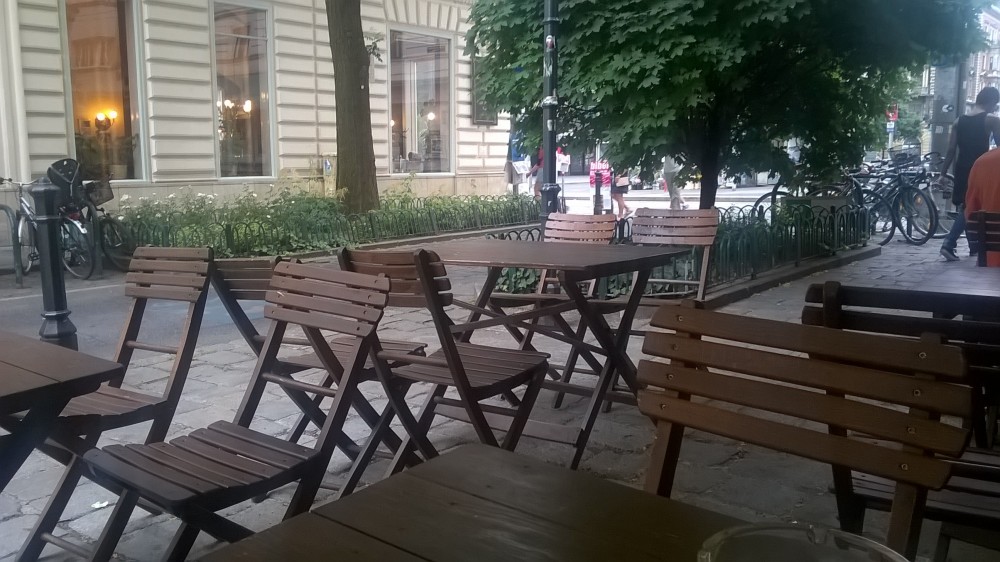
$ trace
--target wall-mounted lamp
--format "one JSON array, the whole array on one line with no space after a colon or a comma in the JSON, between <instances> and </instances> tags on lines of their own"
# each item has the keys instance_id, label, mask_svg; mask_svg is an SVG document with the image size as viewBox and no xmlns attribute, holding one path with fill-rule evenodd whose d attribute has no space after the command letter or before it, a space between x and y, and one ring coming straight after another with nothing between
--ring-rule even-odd
<instances>
[{"instance_id":1,"label":"wall-mounted lamp","mask_svg":"<svg viewBox=\"0 0 1000 562\"><path fill-rule=\"evenodd\" d=\"M105 132L111 128L119 115L116 110L109 110L105 112L100 112L95 115L95 126L99 132Z\"/></svg>"},{"instance_id":2,"label":"wall-mounted lamp","mask_svg":"<svg viewBox=\"0 0 1000 562\"><path fill-rule=\"evenodd\" d=\"M426 116L426 118L428 121L432 121L436 119L436 114L433 112L428 112Z\"/></svg>"}]
</instances>

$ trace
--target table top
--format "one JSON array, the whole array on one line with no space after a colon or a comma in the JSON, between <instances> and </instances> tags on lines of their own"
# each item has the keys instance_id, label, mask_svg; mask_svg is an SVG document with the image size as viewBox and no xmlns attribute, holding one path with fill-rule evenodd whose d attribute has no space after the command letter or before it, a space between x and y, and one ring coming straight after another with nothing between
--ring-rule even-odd
<instances>
[{"instance_id":1,"label":"table top","mask_svg":"<svg viewBox=\"0 0 1000 562\"><path fill-rule=\"evenodd\" d=\"M443 262L450 265L500 267L544 268L584 273L591 278L648 269L665 264L673 257L689 253L692 248L681 246L647 246L578 244L553 242L487 239L468 239L429 245L429 249L437 252Z\"/></svg>"},{"instance_id":2,"label":"table top","mask_svg":"<svg viewBox=\"0 0 1000 562\"><path fill-rule=\"evenodd\" d=\"M984 267L976 267L974 260L970 259L966 262L952 263L945 264L944 271L933 275L917 286L915 290L926 292L962 294L974 296L1000 298L1000 268Z\"/></svg>"},{"instance_id":3,"label":"table top","mask_svg":"<svg viewBox=\"0 0 1000 562\"><path fill-rule=\"evenodd\" d=\"M94 357L86 354L34 339L6 332L0 331L0 416L29 409L36 402L50 396L55 392L76 396L95 391L103 383L122 375L124 369L118 363Z\"/></svg>"},{"instance_id":4,"label":"table top","mask_svg":"<svg viewBox=\"0 0 1000 562\"><path fill-rule=\"evenodd\" d=\"M714 533L743 522L730 517L657 496L484 445L466 445L435 459L234 544L221 549L201 559L207 562L272 560L277 558L313 561L340 559L361 560L408 560L499 562L541 560L694 560L702 543Z\"/></svg>"}]
</instances>

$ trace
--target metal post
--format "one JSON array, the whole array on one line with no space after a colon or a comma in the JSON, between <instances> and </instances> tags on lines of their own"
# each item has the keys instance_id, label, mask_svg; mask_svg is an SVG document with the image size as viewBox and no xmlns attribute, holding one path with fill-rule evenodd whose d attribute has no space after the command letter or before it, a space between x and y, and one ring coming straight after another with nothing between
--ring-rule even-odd
<instances>
[{"instance_id":1,"label":"metal post","mask_svg":"<svg viewBox=\"0 0 1000 562\"><path fill-rule=\"evenodd\" d=\"M32 184L30 191L35 203L37 230L37 247L39 254L43 299L43 322L39 332L40 340L51 342L74 350L78 348L75 327L69 318L71 312L68 308L60 243L60 218L57 201L60 197L60 190L44 176Z\"/></svg>"},{"instance_id":2,"label":"metal post","mask_svg":"<svg viewBox=\"0 0 1000 562\"><path fill-rule=\"evenodd\" d=\"M597 170L595 173L594 207L594 215L600 215L604 214L604 210L602 190L603 184L603 170Z\"/></svg>"},{"instance_id":3,"label":"metal post","mask_svg":"<svg viewBox=\"0 0 1000 562\"><path fill-rule=\"evenodd\" d=\"M561 189L557 182L556 155L557 134L556 129L557 112L559 103L557 94L558 72L558 58L556 37L558 30L558 0L545 0L543 26L544 35L543 44L544 53L543 64L543 97L541 104L543 111L543 185L541 189L541 220L544 228L545 220L549 213L558 211L558 195Z\"/></svg>"}]
</instances>

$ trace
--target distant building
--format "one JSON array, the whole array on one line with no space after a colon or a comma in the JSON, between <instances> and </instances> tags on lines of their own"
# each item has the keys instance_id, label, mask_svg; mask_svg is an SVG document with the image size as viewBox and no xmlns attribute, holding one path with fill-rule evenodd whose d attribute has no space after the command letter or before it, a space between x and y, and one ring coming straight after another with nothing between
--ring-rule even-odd
<instances>
[{"instance_id":1,"label":"distant building","mask_svg":"<svg viewBox=\"0 0 1000 562\"><path fill-rule=\"evenodd\" d=\"M324 0L2 0L0 8L0 175L24 179L41 175L52 160L73 155L89 166L105 166L113 175L118 193L166 195L182 185L222 194L240 191L247 185L260 190L291 177L329 177L335 167L336 141L334 83ZM378 36L382 61L373 58L370 73L374 150L381 189L414 175L411 187L419 193L482 193L503 191L509 122L480 104L474 107L472 61L463 53L471 0L361 0L364 32Z\"/></svg>"}]
</instances>

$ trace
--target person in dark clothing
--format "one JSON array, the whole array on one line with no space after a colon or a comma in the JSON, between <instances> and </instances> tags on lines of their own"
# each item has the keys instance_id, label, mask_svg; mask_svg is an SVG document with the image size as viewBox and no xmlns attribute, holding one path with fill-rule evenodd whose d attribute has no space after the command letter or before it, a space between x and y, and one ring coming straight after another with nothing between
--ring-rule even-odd
<instances>
[{"instance_id":1,"label":"person in dark clothing","mask_svg":"<svg viewBox=\"0 0 1000 562\"><path fill-rule=\"evenodd\" d=\"M959 261L956 251L957 240L965 232L966 224L964 204L970 170L977 159L989 150L991 134L995 141L1000 141L1000 118L993 114L1000 103L1000 91L993 87L986 87L977 94L976 104L970 113L959 117L952 128L948 150L940 172L946 173L954 162L954 180L952 200L958 209L958 215L951 230L945 237L940 253L949 261ZM975 248L970 247L970 254L975 254Z\"/></svg>"}]
</instances>

